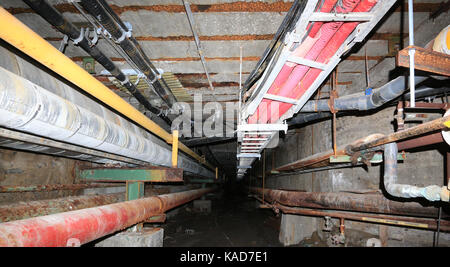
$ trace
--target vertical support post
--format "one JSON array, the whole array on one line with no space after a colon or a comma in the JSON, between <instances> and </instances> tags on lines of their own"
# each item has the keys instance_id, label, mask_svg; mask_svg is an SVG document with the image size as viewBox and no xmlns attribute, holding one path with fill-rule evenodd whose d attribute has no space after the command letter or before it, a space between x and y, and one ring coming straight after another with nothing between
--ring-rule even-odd
<instances>
[{"instance_id":1,"label":"vertical support post","mask_svg":"<svg viewBox=\"0 0 450 267\"><path fill-rule=\"evenodd\" d=\"M389 239L388 230L388 226L386 225L380 225L379 228L379 238L381 242L381 247L387 247L388 245L388 237Z\"/></svg>"},{"instance_id":2,"label":"vertical support post","mask_svg":"<svg viewBox=\"0 0 450 267\"><path fill-rule=\"evenodd\" d=\"M144 182L136 182L126 181L126 199L127 201L139 199L144 197ZM143 231L143 223L139 223L133 227L132 227L127 231L135 232L139 232Z\"/></svg>"},{"instance_id":3,"label":"vertical support post","mask_svg":"<svg viewBox=\"0 0 450 267\"><path fill-rule=\"evenodd\" d=\"M218 167L215 168L216 171L215 176L216 174L215 178L217 181L218 177Z\"/></svg>"},{"instance_id":4,"label":"vertical support post","mask_svg":"<svg viewBox=\"0 0 450 267\"><path fill-rule=\"evenodd\" d=\"M266 155L266 150L264 150L263 155L263 168L262 177L263 179L262 184L263 192L262 197L262 201L263 205L265 203L264 201L264 197L265 193L264 195L265 183L265 174L266 166L265 162L267 161L265 161Z\"/></svg>"},{"instance_id":5,"label":"vertical support post","mask_svg":"<svg viewBox=\"0 0 450 267\"><path fill-rule=\"evenodd\" d=\"M126 184L126 199L127 201L131 200L135 200L143 197L144 195L144 182L131 182L127 181Z\"/></svg>"},{"instance_id":6,"label":"vertical support post","mask_svg":"<svg viewBox=\"0 0 450 267\"><path fill-rule=\"evenodd\" d=\"M173 168L177 168L178 162L178 130L173 130L172 137L172 166Z\"/></svg>"},{"instance_id":7,"label":"vertical support post","mask_svg":"<svg viewBox=\"0 0 450 267\"><path fill-rule=\"evenodd\" d=\"M337 156L337 149L336 130L336 115L337 111L334 106L335 98L339 97L338 96L337 91L337 82L338 84L337 75L337 67L336 69L333 73L332 78L332 89L330 93L330 100L329 104L331 113L332 111L333 117L332 125L333 129L333 145L334 155Z\"/></svg>"},{"instance_id":8,"label":"vertical support post","mask_svg":"<svg viewBox=\"0 0 450 267\"><path fill-rule=\"evenodd\" d=\"M450 189L450 152L447 152L446 155L446 168L447 188Z\"/></svg>"},{"instance_id":9,"label":"vertical support post","mask_svg":"<svg viewBox=\"0 0 450 267\"><path fill-rule=\"evenodd\" d=\"M415 73L415 64L414 62L415 50L414 48L410 48L408 52L409 53L410 69L409 82L410 80L410 105L411 107L415 107L415 81L414 77ZM409 46L413 46L414 44L414 32L413 11L413 0L408 0L408 17L409 23L408 21L409 31Z\"/></svg>"}]
</instances>

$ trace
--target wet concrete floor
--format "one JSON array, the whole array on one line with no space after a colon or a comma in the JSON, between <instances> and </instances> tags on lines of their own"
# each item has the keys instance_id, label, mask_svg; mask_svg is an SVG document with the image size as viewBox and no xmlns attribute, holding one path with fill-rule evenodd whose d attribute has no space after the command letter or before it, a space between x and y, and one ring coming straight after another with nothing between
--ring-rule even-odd
<instances>
[{"instance_id":1,"label":"wet concrete floor","mask_svg":"<svg viewBox=\"0 0 450 267\"><path fill-rule=\"evenodd\" d=\"M254 198L249 198L245 192L229 192L225 192L208 195L206 199L212 200L212 209L211 213L197 213L192 210L192 203L185 205L178 210L176 215L169 217L164 225L160 226L164 228L164 247L266 247L283 246L278 240L279 226L281 218L276 216L273 211L269 210L256 208L257 202Z\"/></svg>"}]
</instances>

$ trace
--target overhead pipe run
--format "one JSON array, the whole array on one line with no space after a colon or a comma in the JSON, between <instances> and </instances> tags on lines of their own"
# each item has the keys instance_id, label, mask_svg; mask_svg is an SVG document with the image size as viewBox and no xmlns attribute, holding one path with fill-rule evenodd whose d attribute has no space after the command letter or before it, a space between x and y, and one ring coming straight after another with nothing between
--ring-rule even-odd
<instances>
[{"instance_id":1,"label":"overhead pipe run","mask_svg":"<svg viewBox=\"0 0 450 267\"><path fill-rule=\"evenodd\" d=\"M419 187L410 185L402 184L398 184L397 167L397 159L398 149L396 143L389 143L384 146L384 186L387 192L392 196L403 198L414 198L421 197L426 199L429 201L442 201L449 202L449 195L450 191L446 186L442 186L432 185L424 187Z\"/></svg>"},{"instance_id":2,"label":"overhead pipe run","mask_svg":"<svg viewBox=\"0 0 450 267\"><path fill-rule=\"evenodd\" d=\"M129 81L127 76L94 44L92 44L90 40L74 25L63 17L63 15L45 0L24 0L30 7L55 27L62 33L68 36L73 40L77 40L77 44L86 52L90 55L115 77L145 108L159 117L163 120L170 126L172 122L159 108L154 107L136 87L134 84Z\"/></svg>"},{"instance_id":3,"label":"overhead pipe run","mask_svg":"<svg viewBox=\"0 0 450 267\"><path fill-rule=\"evenodd\" d=\"M0 6L0 37L4 40L50 69L99 100L139 125L161 138L169 144L172 142L172 135L167 132L112 91L63 54ZM183 144L179 143L179 149L204 164L213 171L215 168L194 152Z\"/></svg>"},{"instance_id":4,"label":"overhead pipe run","mask_svg":"<svg viewBox=\"0 0 450 267\"><path fill-rule=\"evenodd\" d=\"M172 151L159 144L155 138L143 130L126 121L114 113L104 110L106 114L102 117L84 108L54 94L0 67L0 126L51 138L57 140L119 155L153 164L172 167ZM178 166L187 172L207 177L214 177L214 173L184 156L179 156Z\"/></svg>"},{"instance_id":5,"label":"overhead pipe run","mask_svg":"<svg viewBox=\"0 0 450 267\"><path fill-rule=\"evenodd\" d=\"M142 50L137 44L137 41L131 36L131 32L104 0L82 0L81 2L83 6L108 32L115 40L123 50L138 67L143 74L149 79L156 92L167 105L171 108L177 101L157 69L156 69Z\"/></svg>"},{"instance_id":6,"label":"overhead pipe run","mask_svg":"<svg viewBox=\"0 0 450 267\"><path fill-rule=\"evenodd\" d=\"M167 194L107 205L45 216L3 223L0 224L0 247L12 247L14 246L29 247L78 246L144 221L149 218L156 215L160 215L173 208L189 202L215 190L214 188L205 188L201 189L193 190L177 193Z\"/></svg>"}]
</instances>

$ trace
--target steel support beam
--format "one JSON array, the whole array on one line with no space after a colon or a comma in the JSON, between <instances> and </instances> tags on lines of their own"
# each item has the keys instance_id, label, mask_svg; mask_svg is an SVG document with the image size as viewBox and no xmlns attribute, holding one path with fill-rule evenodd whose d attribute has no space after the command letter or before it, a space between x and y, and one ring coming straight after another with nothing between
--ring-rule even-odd
<instances>
[{"instance_id":1,"label":"steel support beam","mask_svg":"<svg viewBox=\"0 0 450 267\"><path fill-rule=\"evenodd\" d=\"M429 50L416 46L409 46L399 51L396 58L397 66L409 68L409 58L408 51L411 49L415 49L414 64L415 69L434 73L439 75L450 76L450 55Z\"/></svg>"},{"instance_id":2,"label":"steel support beam","mask_svg":"<svg viewBox=\"0 0 450 267\"><path fill-rule=\"evenodd\" d=\"M89 181L104 182L183 182L183 170L178 168L161 168L157 167L153 168L149 168L130 169L122 168L109 168L87 169L81 170L78 174L78 178Z\"/></svg>"}]
</instances>

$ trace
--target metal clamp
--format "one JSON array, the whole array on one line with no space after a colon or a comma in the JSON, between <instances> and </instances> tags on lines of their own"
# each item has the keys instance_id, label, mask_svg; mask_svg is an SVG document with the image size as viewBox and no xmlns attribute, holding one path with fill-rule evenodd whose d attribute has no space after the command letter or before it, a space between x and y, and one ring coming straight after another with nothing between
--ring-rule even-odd
<instances>
[{"instance_id":1,"label":"metal clamp","mask_svg":"<svg viewBox=\"0 0 450 267\"><path fill-rule=\"evenodd\" d=\"M68 35L64 35L63 40L61 42L60 46L58 50L61 52L63 52L63 51L65 47L68 43L68 39L69 39Z\"/></svg>"},{"instance_id":2,"label":"metal clamp","mask_svg":"<svg viewBox=\"0 0 450 267\"><path fill-rule=\"evenodd\" d=\"M128 76L125 76L125 80L124 81L120 81L121 85L124 85L129 82Z\"/></svg>"},{"instance_id":3,"label":"metal clamp","mask_svg":"<svg viewBox=\"0 0 450 267\"><path fill-rule=\"evenodd\" d=\"M86 28L85 33L85 35L84 33L86 39L89 40L90 44L91 47L97 44L98 40L99 40L98 35L96 30L93 30L94 36L91 41L90 37L89 39L89 35L90 33L89 28Z\"/></svg>"},{"instance_id":4,"label":"metal clamp","mask_svg":"<svg viewBox=\"0 0 450 267\"><path fill-rule=\"evenodd\" d=\"M139 84L140 80L140 78L142 78L146 76L141 72L140 71L137 75L137 79L135 83L133 84L136 86Z\"/></svg>"},{"instance_id":5,"label":"metal clamp","mask_svg":"<svg viewBox=\"0 0 450 267\"><path fill-rule=\"evenodd\" d=\"M76 45L84 39L84 28L81 28L80 34L79 37L73 40L73 43Z\"/></svg>"}]
</instances>

